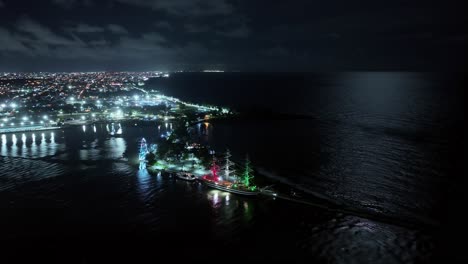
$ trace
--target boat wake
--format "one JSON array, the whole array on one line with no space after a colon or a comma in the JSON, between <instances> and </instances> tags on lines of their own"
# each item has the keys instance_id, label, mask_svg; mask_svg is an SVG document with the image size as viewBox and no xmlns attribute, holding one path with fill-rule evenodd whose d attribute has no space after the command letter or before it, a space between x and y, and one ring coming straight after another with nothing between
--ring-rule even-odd
<instances>
[{"instance_id":1,"label":"boat wake","mask_svg":"<svg viewBox=\"0 0 468 264\"><path fill-rule=\"evenodd\" d=\"M322 208L327 210L365 218L372 220L404 227L408 227L420 229L431 229L439 227L440 223L430 218L413 214L410 218L404 218L380 211L376 211L371 205L369 208L356 206L349 202L349 204L339 200L339 198L325 195L312 190L306 186L298 183L296 183L285 177L274 173L264 168L257 167L258 174L263 176L282 185L284 185L294 190L302 193L304 195L298 197L293 195L281 196L282 195L277 196L291 201Z\"/></svg>"},{"instance_id":2,"label":"boat wake","mask_svg":"<svg viewBox=\"0 0 468 264\"><path fill-rule=\"evenodd\" d=\"M327 196L311 190L306 187L303 185L296 183L285 177L281 176L269 171L264 168L260 167L257 167L256 170L259 174L265 177L278 182L282 184L286 185L297 190L313 196L313 197L321 199L327 201L332 202L332 200L334 204L338 203L332 198Z\"/></svg>"}]
</instances>

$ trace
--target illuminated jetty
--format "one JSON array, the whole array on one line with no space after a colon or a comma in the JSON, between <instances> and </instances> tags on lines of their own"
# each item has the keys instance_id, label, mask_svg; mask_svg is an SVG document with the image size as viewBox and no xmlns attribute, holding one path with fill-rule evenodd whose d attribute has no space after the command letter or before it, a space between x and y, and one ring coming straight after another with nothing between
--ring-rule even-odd
<instances>
[{"instance_id":1,"label":"illuminated jetty","mask_svg":"<svg viewBox=\"0 0 468 264\"><path fill-rule=\"evenodd\" d=\"M6 133L25 132L43 131L46 130L54 130L59 129L62 127L54 126L44 126L40 125L42 126L30 126L12 127L0 128L0 133Z\"/></svg>"}]
</instances>

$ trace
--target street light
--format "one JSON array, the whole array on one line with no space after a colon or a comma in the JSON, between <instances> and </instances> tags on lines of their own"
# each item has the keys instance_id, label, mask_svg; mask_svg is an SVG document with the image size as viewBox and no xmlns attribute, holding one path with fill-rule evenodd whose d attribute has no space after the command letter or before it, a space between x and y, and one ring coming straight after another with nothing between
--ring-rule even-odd
<instances>
[{"instance_id":1,"label":"street light","mask_svg":"<svg viewBox=\"0 0 468 264\"><path fill-rule=\"evenodd\" d=\"M45 115L44 114L43 119L47 120L49 118L47 117L49 116Z\"/></svg>"}]
</instances>

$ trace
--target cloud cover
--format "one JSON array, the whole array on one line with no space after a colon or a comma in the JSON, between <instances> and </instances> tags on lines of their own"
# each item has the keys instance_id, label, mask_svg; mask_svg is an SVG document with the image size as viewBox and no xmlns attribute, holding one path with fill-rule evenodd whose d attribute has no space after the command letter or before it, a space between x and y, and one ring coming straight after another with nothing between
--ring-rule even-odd
<instances>
[{"instance_id":1,"label":"cloud cover","mask_svg":"<svg viewBox=\"0 0 468 264\"><path fill-rule=\"evenodd\" d=\"M392 3L378 5L372 1L363 1L359 6L342 0L318 1L296 1L292 2L260 0L256 1L206 0L113 0L103 1L81 0L57 0L39 1L26 5L20 0L0 0L0 71L10 68L30 70L51 65L68 70L87 67L113 69L191 68L195 69L217 65L225 65L226 69L239 70L311 70L334 69L419 69L446 67L449 57L455 68L463 64L462 58L466 53L464 47L467 43L466 17L456 7L432 7L419 0L403 5ZM24 63L33 59L35 63ZM43 12L35 12L39 7Z\"/></svg>"}]
</instances>

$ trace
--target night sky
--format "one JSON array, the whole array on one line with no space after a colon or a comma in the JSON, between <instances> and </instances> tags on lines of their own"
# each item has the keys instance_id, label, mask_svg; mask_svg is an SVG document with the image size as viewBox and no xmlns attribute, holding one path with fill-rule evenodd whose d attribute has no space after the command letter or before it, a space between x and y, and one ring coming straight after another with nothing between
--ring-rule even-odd
<instances>
[{"instance_id":1,"label":"night sky","mask_svg":"<svg viewBox=\"0 0 468 264\"><path fill-rule=\"evenodd\" d=\"M189 70L214 69L248 71L319 71L342 70L465 70L466 47L468 43L467 17L461 1L447 1L395 0L391 1L307 0L296 1L250 0L40 0L33 1L16 0L0 0L0 71L71 71L120 70Z\"/></svg>"}]
</instances>

